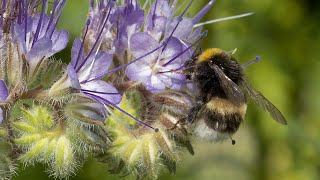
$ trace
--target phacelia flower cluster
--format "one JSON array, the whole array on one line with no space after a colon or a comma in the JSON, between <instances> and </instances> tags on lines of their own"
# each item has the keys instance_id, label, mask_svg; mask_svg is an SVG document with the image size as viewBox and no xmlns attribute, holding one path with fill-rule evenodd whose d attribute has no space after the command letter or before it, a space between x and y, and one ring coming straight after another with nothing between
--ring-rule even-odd
<instances>
[{"instance_id":1,"label":"phacelia flower cluster","mask_svg":"<svg viewBox=\"0 0 320 180\"><path fill-rule=\"evenodd\" d=\"M27 165L38 163L48 164L48 172L55 177L64 178L74 174L87 157L93 156L106 163L116 172L131 173L139 177L156 177L163 167L174 173L181 149L185 148L192 154L194 153L190 140L188 126L181 123L194 102L194 91L192 84L182 72L187 61L194 57L201 41L207 34L199 23L215 2L211 0L193 17L187 15L194 1L162 0L147 0L143 5L135 0L90 0L86 23L81 35L72 42L71 59L56 60L53 55L65 49L70 40L68 32L56 28L67 0L1 0L0 5L0 129L1 135L0 176L9 179L14 172L15 164L21 162Z\"/></svg>"}]
</instances>

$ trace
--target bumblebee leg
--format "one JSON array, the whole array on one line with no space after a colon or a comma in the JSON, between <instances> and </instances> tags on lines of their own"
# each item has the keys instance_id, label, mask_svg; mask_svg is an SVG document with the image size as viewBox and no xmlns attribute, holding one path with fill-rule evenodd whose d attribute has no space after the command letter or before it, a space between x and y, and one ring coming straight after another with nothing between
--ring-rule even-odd
<instances>
[{"instance_id":1,"label":"bumblebee leg","mask_svg":"<svg viewBox=\"0 0 320 180\"><path fill-rule=\"evenodd\" d=\"M204 103L201 101L197 101L195 105L190 109L188 114L186 118L187 122L190 122L188 123L192 124L196 117L198 113L202 107Z\"/></svg>"},{"instance_id":2,"label":"bumblebee leg","mask_svg":"<svg viewBox=\"0 0 320 180\"><path fill-rule=\"evenodd\" d=\"M173 127L169 128L169 130L172 130L176 128L179 123L180 125L180 120L179 120L175 123L174 123Z\"/></svg>"}]
</instances>

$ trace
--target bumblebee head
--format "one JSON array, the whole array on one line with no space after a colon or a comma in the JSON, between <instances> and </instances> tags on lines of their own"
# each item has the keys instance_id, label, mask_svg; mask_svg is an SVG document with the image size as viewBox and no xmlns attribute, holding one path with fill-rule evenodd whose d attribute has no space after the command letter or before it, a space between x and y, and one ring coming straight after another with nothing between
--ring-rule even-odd
<instances>
[{"instance_id":1,"label":"bumblebee head","mask_svg":"<svg viewBox=\"0 0 320 180\"><path fill-rule=\"evenodd\" d=\"M197 60L196 63L199 64L203 62L207 62L211 61L215 59L215 57L218 57L222 55L223 54L225 54L223 50L216 48L209 48L204 51L199 55Z\"/></svg>"},{"instance_id":2,"label":"bumblebee head","mask_svg":"<svg viewBox=\"0 0 320 180\"><path fill-rule=\"evenodd\" d=\"M230 54L220 49L216 48L209 48L211 49L207 49L201 53L198 57L195 63L202 66L206 66L213 70L212 65L217 65L228 77L236 82L237 82L240 76L242 76L242 69L240 65L237 61L237 60L233 58Z\"/></svg>"},{"instance_id":3,"label":"bumblebee head","mask_svg":"<svg viewBox=\"0 0 320 180\"><path fill-rule=\"evenodd\" d=\"M209 48L211 49L207 49L199 55L197 60L196 63L198 64L202 64L207 65L211 67L211 65L217 65L220 69L224 70L226 69L234 63L235 59L233 58L227 53L220 49L216 48Z\"/></svg>"}]
</instances>

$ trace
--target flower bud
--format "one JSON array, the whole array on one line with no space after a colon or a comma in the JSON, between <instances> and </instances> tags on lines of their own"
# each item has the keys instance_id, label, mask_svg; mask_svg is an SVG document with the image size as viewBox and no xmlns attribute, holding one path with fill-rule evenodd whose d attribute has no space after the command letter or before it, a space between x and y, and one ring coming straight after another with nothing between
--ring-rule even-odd
<instances>
[{"instance_id":1,"label":"flower bud","mask_svg":"<svg viewBox=\"0 0 320 180\"><path fill-rule=\"evenodd\" d=\"M78 78L74 69L69 65L66 72L65 73L58 81L53 84L49 91L49 97L50 97L55 100L61 100L69 98L69 94L74 92L78 92L80 88L80 86Z\"/></svg>"},{"instance_id":2,"label":"flower bud","mask_svg":"<svg viewBox=\"0 0 320 180\"><path fill-rule=\"evenodd\" d=\"M111 140L108 133L107 133L103 127L95 125L87 126L80 126L74 125L70 131L69 137L74 141L75 141L77 145L75 146L79 152L86 156L88 155L88 152L101 153L104 149L109 148L109 146L111 142Z\"/></svg>"},{"instance_id":3,"label":"flower bud","mask_svg":"<svg viewBox=\"0 0 320 180\"><path fill-rule=\"evenodd\" d=\"M75 158L73 154L73 150L72 145L69 139L65 136L60 136L62 137L59 137L55 146L54 156L54 160L55 161L51 162L51 167L54 173L53 175L57 177L67 177L71 174L70 173L74 172L76 165Z\"/></svg>"},{"instance_id":4,"label":"flower bud","mask_svg":"<svg viewBox=\"0 0 320 180\"><path fill-rule=\"evenodd\" d=\"M47 64L47 67L45 68L40 76L41 80L41 85L46 88L48 87L48 88L62 76L63 69L62 69L64 64L62 62L54 60L49 60Z\"/></svg>"},{"instance_id":5,"label":"flower bud","mask_svg":"<svg viewBox=\"0 0 320 180\"><path fill-rule=\"evenodd\" d=\"M3 44L4 43L0 49L0 57L1 65L0 65L2 73L0 73L0 79L4 79L5 77L7 78L8 86L14 86L18 84L22 84L26 79L27 72L26 71L27 64L25 60L22 56L17 44L13 43L10 37L8 37L3 40Z\"/></svg>"},{"instance_id":6,"label":"flower bud","mask_svg":"<svg viewBox=\"0 0 320 180\"><path fill-rule=\"evenodd\" d=\"M152 125L160 130L156 133L145 126L143 126L135 121L132 121L122 113L118 113L115 109L112 114L108 119L106 128L110 131L114 139L109 152L116 157L125 163L125 167L121 171L133 173L140 177L148 176L149 177L156 178L163 167L159 165L165 163L171 172L174 172L175 163L178 159L179 149L174 139L169 130L167 131L165 127L156 120ZM154 118L160 118L152 115L159 114L159 112L149 112L145 115L136 108L138 104L143 104L144 99L139 95L139 92L132 92L124 95L122 101L119 105L119 107L137 117L145 117L145 119L151 118L147 115L150 115ZM131 125L129 128L124 124Z\"/></svg>"},{"instance_id":7,"label":"flower bud","mask_svg":"<svg viewBox=\"0 0 320 180\"><path fill-rule=\"evenodd\" d=\"M41 106L37 106L29 110L22 109L22 114L23 116L20 121L13 122L14 132L16 137L14 140L15 144L21 147L22 153L18 159L27 164L32 164L35 162L48 163L51 168L50 172L56 177L67 177L74 172L77 162L74 155L75 150L71 141L68 135L73 133L67 131L69 130L64 122L56 123L51 111L48 110L48 108Z\"/></svg>"},{"instance_id":8,"label":"flower bud","mask_svg":"<svg viewBox=\"0 0 320 180\"><path fill-rule=\"evenodd\" d=\"M104 107L101 105L97 103L92 102L81 102L71 101L73 102L67 104L64 108L64 112L66 116L69 120L74 122L74 123L86 125L92 125L94 124L103 125L105 120L105 116Z\"/></svg>"},{"instance_id":9,"label":"flower bud","mask_svg":"<svg viewBox=\"0 0 320 180\"><path fill-rule=\"evenodd\" d=\"M43 160L41 156L46 150L47 146L49 142L49 139L47 138L41 138L36 141L34 141L32 145L30 147L19 159L23 161L25 163L32 163L38 159L41 161ZM16 141L14 142L19 143L19 141Z\"/></svg>"}]
</instances>

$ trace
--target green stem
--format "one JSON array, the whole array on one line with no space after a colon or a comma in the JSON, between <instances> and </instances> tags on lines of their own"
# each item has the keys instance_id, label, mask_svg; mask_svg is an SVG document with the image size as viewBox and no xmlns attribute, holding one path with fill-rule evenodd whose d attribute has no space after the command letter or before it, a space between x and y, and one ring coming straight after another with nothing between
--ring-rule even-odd
<instances>
[{"instance_id":1,"label":"green stem","mask_svg":"<svg viewBox=\"0 0 320 180\"><path fill-rule=\"evenodd\" d=\"M17 159L19 155L18 148L15 144L14 141L14 135L12 126L12 122L10 120L10 108L6 108L8 109L3 109L3 124L5 124L8 134L8 141L11 145L12 149L11 148L11 152L9 156L10 156L12 160Z\"/></svg>"},{"instance_id":2,"label":"green stem","mask_svg":"<svg viewBox=\"0 0 320 180\"><path fill-rule=\"evenodd\" d=\"M48 91L46 90L44 90L40 87L37 88L26 92L25 92L21 95L20 99L37 99L41 100L42 99L46 99L46 98L48 95Z\"/></svg>"}]
</instances>

